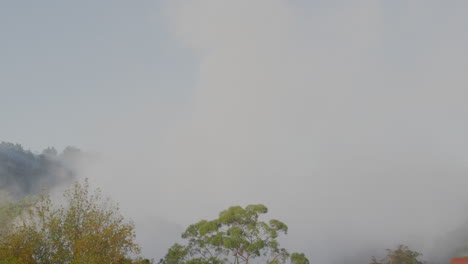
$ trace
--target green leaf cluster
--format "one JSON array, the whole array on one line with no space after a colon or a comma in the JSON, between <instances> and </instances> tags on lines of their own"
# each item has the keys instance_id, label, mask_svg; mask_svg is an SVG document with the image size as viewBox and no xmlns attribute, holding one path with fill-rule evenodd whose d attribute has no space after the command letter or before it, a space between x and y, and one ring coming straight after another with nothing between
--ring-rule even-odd
<instances>
[{"instance_id":1,"label":"green leaf cluster","mask_svg":"<svg viewBox=\"0 0 468 264\"><path fill-rule=\"evenodd\" d=\"M422 254L416 251L411 250L408 246L401 244L399 245L398 245L396 249L392 250L393 249L386 249L387 253L386 257L379 261L385 264L419 264L423 263L422 261L418 259ZM372 263L376 263L379 262L375 257L372 257Z\"/></svg>"},{"instance_id":2,"label":"green leaf cluster","mask_svg":"<svg viewBox=\"0 0 468 264\"><path fill-rule=\"evenodd\" d=\"M268 213L268 208L260 203L255 205L249 205L244 208L240 206L233 206L220 213L218 218L213 220L202 220L188 227L182 236L188 243L184 246L175 243L168 251L164 260L168 264L221 264L229 262L236 264L243 263L247 264L254 259L260 259L268 263L285 263L290 255L286 249L281 248L277 239L280 234L287 234L288 228L286 224L278 220L274 219L267 222L259 220L261 215ZM295 264L310 264L304 254L295 253L291 255L291 262Z\"/></svg>"}]
</instances>

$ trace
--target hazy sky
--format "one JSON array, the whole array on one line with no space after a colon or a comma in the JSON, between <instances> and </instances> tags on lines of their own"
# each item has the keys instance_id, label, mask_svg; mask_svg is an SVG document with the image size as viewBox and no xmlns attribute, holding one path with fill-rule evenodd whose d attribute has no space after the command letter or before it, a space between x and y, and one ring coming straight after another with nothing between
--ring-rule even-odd
<instances>
[{"instance_id":1,"label":"hazy sky","mask_svg":"<svg viewBox=\"0 0 468 264\"><path fill-rule=\"evenodd\" d=\"M177 105L175 109L182 108L189 101L193 89L197 66L191 51L183 48L172 38L159 1L140 1L134 2L118 1L5 1L0 4L0 57L2 62L0 68L1 91L0 116L3 124L1 135L2 140L21 143L32 150L39 151L48 146L64 147L68 145L75 145L85 148L90 147L88 141L95 125L112 121L144 105L166 103Z\"/></svg>"},{"instance_id":2,"label":"hazy sky","mask_svg":"<svg viewBox=\"0 0 468 264\"><path fill-rule=\"evenodd\" d=\"M450 236L468 220L468 173L468 74L468 1L371 1L289 1L283 0L115 1L40 1L0 3L0 41L1 140L17 142L37 151L45 147L73 145L102 154L104 158L88 169L86 174L122 205L123 210L135 220L146 255L158 258L178 236L184 226L201 218L214 217L218 211L235 204L264 203L271 209L271 216L284 220L290 227L290 236L283 242L290 248L305 252L313 263L365 263L371 256L399 243L406 243L423 253L427 260L446 262L458 245L467 245L468 232Z\"/></svg>"}]
</instances>

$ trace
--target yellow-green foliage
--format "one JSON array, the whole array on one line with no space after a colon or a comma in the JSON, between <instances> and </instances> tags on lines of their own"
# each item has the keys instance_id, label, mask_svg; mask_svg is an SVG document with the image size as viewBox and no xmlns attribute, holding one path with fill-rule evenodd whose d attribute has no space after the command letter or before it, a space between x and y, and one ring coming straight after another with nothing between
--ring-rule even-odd
<instances>
[{"instance_id":1,"label":"yellow-green foliage","mask_svg":"<svg viewBox=\"0 0 468 264\"><path fill-rule=\"evenodd\" d=\"M84 184L76 183L64 194L64 205L54 205L47 194L40 195L38 199L16 223L9 226L9 230L3 233L0 243L0 262L23 264L37 263L72 264L84 263L91 264L122 263L132 263L129 256L140 252L140 248L135 242L135 234L133 224L126 222L120 214L117 207L108 200L103 198L99 190L92 193L89 192L89 186L86 180ZM135 263L145 263L142 259Z\"/></svg>"},{"instance_id":2,"label":"yellow-green foliage","mask_svg":"<svg viewBox=\"0 0 468 264\"><path fill-rule=\"evenodd\" d=\"M31 205L33 201L33 197L27 197L22 200L17 202L13 202L11 198L9 197L8 193L4 191L0 191L0 233L4 232L7 227L11 224L13 220L19 216L23 211Z\"/></svg>"}]
</instances>

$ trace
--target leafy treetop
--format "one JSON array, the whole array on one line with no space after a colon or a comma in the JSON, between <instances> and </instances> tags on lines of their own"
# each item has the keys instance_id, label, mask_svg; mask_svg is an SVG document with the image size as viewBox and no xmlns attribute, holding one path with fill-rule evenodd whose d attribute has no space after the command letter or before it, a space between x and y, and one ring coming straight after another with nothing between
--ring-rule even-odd
<instances>
[{"instance_id":1,"label":"leafy treetop","mask_svg":"<svg viewBox=\"0 0 468 264\"><path fill-rule=\"evenodd\" d=\"M379 262L386 264L419 264L424 263L418 259L422 254L418 252L411 250L408 246L400 244L397 248L393 250L389 249L385 250L387 251L387 256ZM376 263L380 261L378 261L376 257L372 257L372 263Z\"/></svg>"},{"instance_id":2,"label":"leafy treetop","mask_svg":"<svg viewBox=\"0 0 468 264\"><path fill-rule=\"evenodd\" d=\"M134 225L124 220L116 206L107 199L103 198L99 190L92 193L89 190L89 185L86 180L84 184L76 183L64 194L64 204L59 205L53 204L48 194L42 194L37 200L15 224L11 224L8 232L2 232L0 239L0 262L20 264L24 263L51 264L76 264L80 263L99 264L111 264L149 263L145 260L139 258L133 262L129 257L140 252L140 248L135 241Z\"/></svg>"},{"instance_id":3,"label":"leafy treetop","mask_svg":"<svg viewBox=\"0 0 468 264\"><path fill-rule=\"evenodd\" d=\"M243 263L248 264L253 259L257 258L262 259L268 263L285 263L290 255L285 248L281 248L277 239L281 233L286 234L288 230L287 225L280 221L275 219L265 222L259 220L260 215L268 213L267 207L261 204L256 205L249 205L244 208L240 206L234 206L220 213L218 218L213 220L202 220L194 224L190 225L181 236L188 241L187 245L174 244L169 250L164 260L168 264L219 264L230 262L236 264ZM291 262L295 264L310 264L304 254L295 253L291 255Z\"/></svg>"}]
</instances>

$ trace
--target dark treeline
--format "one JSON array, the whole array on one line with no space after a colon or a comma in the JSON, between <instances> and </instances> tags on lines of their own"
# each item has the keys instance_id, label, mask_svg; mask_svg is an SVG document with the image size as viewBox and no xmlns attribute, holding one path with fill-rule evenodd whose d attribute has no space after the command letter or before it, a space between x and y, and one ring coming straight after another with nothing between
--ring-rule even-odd
<instances>
[{"instance_id":1,"label":"dark treeline","mask_svg":"<svg viewBox=\"0 0 468 264\"><path fill-rule=\"evenodd\" d=\"M62 153L58 153L55 148L47 148L40 154L36 154L23 148L20 144L16 144L5 142L0 142L0 190L6 191L15 199L21 198L27 195L40 193L42 187L52 187L61 183L67 183L74 179L77 173L76 168L77 162L82 158L82 154L79 149L72 147L65 148Z\"/></svg>"}]
</instances>

